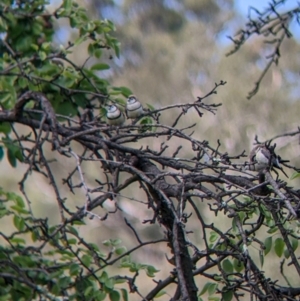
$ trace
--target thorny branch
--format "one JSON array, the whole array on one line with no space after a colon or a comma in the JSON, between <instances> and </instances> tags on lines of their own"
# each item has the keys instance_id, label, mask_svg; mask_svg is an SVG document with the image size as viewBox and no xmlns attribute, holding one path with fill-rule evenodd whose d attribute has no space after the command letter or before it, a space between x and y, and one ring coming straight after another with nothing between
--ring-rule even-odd
<instances>
[{"instance_id":1,"label":"thorny branch","mask_svg":"<svg viewBox=\"0 0 300 301\"><path fill-rule=\"evenodd\" d=\"M61 218L60 224L50 229L47 219L37 219L30 210L35 222L38 244L23 252L43 253L50 246L62 250L68 250L81 265L85 271L68 285L75 288L81 280L90 277L97 279L96 273L113 264L122 262L126 256L150 245L163 244L171 255L169 261L174 267L166 278L144 293L135 284L138 272L134 276L125 278L132 292L137 294L145 300L152 300L157 293L173 284L177 287L173 294L176 300L198 300L196 280L199 276L215 281L222 280L217 293L223 295L231 291L238 301L245 293L259 300L281 300L287 296L297 296L300 289L275 285L276 281L266 277L263 270L259 269L249 250L253 246L262 251L265 246L256 233L268 225L271 213L287 246L295 271L300 275L298 259L289 241L296 234L286 231L284 226L289 220L281 217L291 214L299 218L299 191L287 186L283 181L273 179L270 171L266 171L267 183L258 183L256 175L242 171L245 154L231 155L221 152L221 141L216 149L207 142L196 139L184 129L176 128L178 122L185 115L181 112L173 119L178 121L171 126L161 125L159 116L176 108L187 110L196 107L200 118L204 112L215 112L217 105L204 102L225 82L220 82L206 96L186 104L172 105L144 114L151 117L154 113L156 122L152 127L155 131L149 131L149 127L136 123L115 128L107 126L104 120L85 121L83 114L77 119L66 118L67 122L59 121L47 97L41 93L28 91L20 97L13 110L0 112L0 122L25 125L35 132L34 139L29 135L19 135L16 131L16 138L30 168L25 173L20 185L26 200L30 203L24 184L30 180L32 170L46 177L55 194ZM137 244L121 255L115 255L113 249L104 257L79 234L70 228L74 223L84 221L87 216L104 224L113 217L118 228L127 228ZM139 227L130 216L125 214L122 202L127 199L127 204L135 203L153 215L152 219L140 220ZM49 160L47 150L49 142L58 162L68 161L72 169L57 174L54 167L55 161ZM68 243L70 238L76 238L92 256L95 267L86 264L76 246ZM139 229L142 223L148 227L160 226L164 231L157 230L155 239L145 242ZM79 205L70 207L66 204L67 198L62 196L67 189L75 196L84 193ZM210 221L207 215L209 211L229 222L226 227ZM24 105L31 99L40 104L43 111L24 109ZM161 141L160 149L145 147L144 141L149 138ZM92 181L88 175L90 165L97 169L97 181ZM6 235L1 233L2 238L9 243L10 239L30 229ZM168 154L173 139L180 139L182 144ZM28 281L26 272L17 276L31 288L35 285ZM139 185L136 195L128 195L127 189L133 185ZM15 275L0 274L7 282L16 279ZM47 274L51 272L50 262L41 269ZM266 194L264 187L268 182L274 188ZM188 159L184 153L188 147L193 153ZM40 290L41 295L52 300L45 290ZM40 114L41 118L31 118L32 112ZM13 264L8 256L4 264ZM235 262L235 270L227 266ZM199 232L201 236L200 244L196 239ZM199 228L193 228L196 222ZM289 135L300 134L296 132Z\"/></svg>"},{"instance_id":2,"label":"thorny branch","mask_svg":"<svg viewBox=\"0 0 300 301\"><path fill-rule=\"evenodd\" d=\"M294 19L299 23L300 10L299 3L295 8L285 12L280 12L278 11L280 7L286 1L280 0L272 1L267 4L269 5L264 11L260 11L253 7L249 8L248 21L244 29L239 30L234 37L228 37L234 44L234 48L226 55L228 56L233 54L240 50L241 47L254 35L263 36L266 46L271 46L272 50L270 54L266 55L267 63L257 81L253 90L249 92L247 98L250 99L258 92L263 79L273 64L277 66L281 55L281 48L283 43L286 38L291 38L292 34L289 29L290 25Z\"/></svg>"}]
</instances>

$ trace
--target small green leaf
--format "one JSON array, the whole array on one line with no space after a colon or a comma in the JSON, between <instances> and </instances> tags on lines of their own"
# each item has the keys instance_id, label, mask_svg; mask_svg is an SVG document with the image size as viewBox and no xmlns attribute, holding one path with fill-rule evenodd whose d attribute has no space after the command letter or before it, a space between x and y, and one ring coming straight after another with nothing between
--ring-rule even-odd
<instances>
[{"instance_id":1,"label":"small green leaf","mask_svg":"<svg viewBox=\"0 0 300 301\"><path fill-rule=\"evenodd\" d=\"M278 231L278 227L271 227L267 232L268 234L272 234Z\"/></svg>"},{"instance_id":2,"label":"small green leaf","mask_svg":"<svg viewBox=\"0 0 300 301\"><path fill-rule=\"evenodd\" d=\"M226 259L225 259L222 264L222 266L225 272L229 274L233 273L233 266L230 260Z\"/></svg>"},{"instance_id":3,"label":"small green leaf","mask_svg":"<svg viewBox=\"0 0 300 301\"><path fill-rule=\"evenodd\" d=\"M290 180L292 180L300 177L300 173L298 172L294 172L290 178Z\"/></svg>"},{"instance_id":4,"label":"small green leaf","mask_svg":"<svg viewBox=\"0 0 300 301\"><path fill-rule=\"evenodd\" d=\"M162 290L154 296L154 298L158 298L166 294L166 291Z\"/></svg>"},{"instance_id":5,"label":"small green leaf","mask_svg":"<svg viewBox=\"0 0 300 301\"><path fill-rule=\"evenodd\" d=\"M264 261L264 254L262 250L259 251L259 255L261 266L262 267L263 267Z\"/></svg>"},{"instance_id":6,"label":"small green leaf","mask_svg":"<svg viewBox=\"0 0 300 301\"><path fill-rule=\"evenodd\" d=\"M277 238L275 241L274 248L275 252L278 257L281 257L283 253L285 244L282 238Z\"/></svg>"},{"instance_id":7,"label":"small green leaf","mask_svg":"<svg viewBox=\"0 0 300 301\"><path fill-rule=\"evenodd\" d=\"M43 61L47 58L47 54L43 51L39 51L38 54L41 61Z\"/></svg>"},{"instance_id":8,"label":"small green leaf","mask_svg":"<svg viewBox=\"0 0 300 301\"><path fill-rule=\"evenodd\" d=\"M107 272L103 271L100 277L99 276L99 280L102 284L103 283L108 279L108 275Z\"/></svg>"},{"instance_id":9,"label":"small green leaf","mask_svg":"<svg viewBox=\"0 0 300 301\"><path fill-rule=\"evenodd\" d=\"M270 236L266 238L264 242L265 249L264 250L264 255L267 255L270 251L272 247L272 237Z\"/></svg>"},{"instance_id":10,"label":"small green leaf","mask_svg":"<svg viewBox=\"0 0 300 301\"><path fill-rule=\"evenodd\" d=\"M81 36L77 38L74 43L74 46L76 46L84 42L87 38L86 36Z\"/></svg>"},{"instance_id":11,"label":"small green leaf","mask_svg":"<svg viewBox=\"0 0 300 301\"><path fill-rule=\"evenodd\" d=\"M102 242L103 245L109 247L107 246L111 246L111 240L106 240Z\"/></svg>"},{"instance_id":12,"label":"small green leaf","mask_svg":"<svg viewBox=\"0 0 300 301\"><path fill-rule=\"evenodd\" d=\"M122 242L122 240L120 239L115 239L111 240L112 247L113 246L117 246L121 244Z\"/></svg>"},{"instance_id":13,"label":"small green leaf","mask_svg":"<svg viewBox=\"0 0 300 301\"><path fill-rule=\"evenodd\" d=\"M84 265L88 267L90 266L92 258L90 257L92 256L84 255L83 255L81 259Z\"/></svg>"},{"instance_id":14,"label":"small green leaf","mask_svg":"<svg viewBox=\"0 0 300 301\"><path fill-rule=\"evenodd\" d=\"M120 294L119 292L114 290L115 291L111 291L109 294L109 297L111 301L119 301L120 299Z\"/></svg>"},{"instance_id":15,"label":"small green leaf","mask_svg":"<svg viewBox=\"0 0 300 301\"><path fill-rule=\"evenodd\" d=\"M293 250L294 252L298 247L298 239L295 239L293 236L291 239L291 242Z\"/></svg>"},{"instance_id":16,"label":"small green leaf","mask_svg":"<svg viewBox=\"0 0 300 301\"><path fill-rule=\"evenodd\" d=\"M230 290L226 292L222 292L222 301L231 301L233 297L233 292L234 291Z\"/></svg>"},{"instance_id":17,"label":"small green leaf","mask_svg":"<svg viewBox=\"0 0 300 301\"><path fill-rule=\"evenodd\" d=\"M150 111L154 111L155 109L155 107L148 103L146 104L147 106L150 110Z\"/></svg>"},{"instance_id":18,"label":"small green leaf","mask_svg":"<svg viewBox=\"0 0 300 301\"><path fill-rule=\"evenodd\" d=\"M285 258L288 259L290 257L290 253L288 249L285 249L283 253Z\"/></svg>"},{"instance_id":19,"label":"small green leaf","mask_svg":"<svg viewBox=\"0 0 300 301\"><path fill-rule=\"evenodd\" d=\"M211 283L208 288L208 292L209 296L213 295L216 291L218 284L216 283Z\"/></svg>"},{"instance_id":20,"label":"small green leaf","mask_svg":"<svg viewBox=\"0 0 300 301\"><path fill-rule=\"evenodd\" d=\"M152 277L153 277L156 275L154 274L160 271L158 270L154 267L150 265L148 265L146 269L147 276Z\"/></svg>"},{"instance_id":21,"label":"small green leaf","mask_svg":"<svg viewBox=\"0 0 300 301\"><path fill-rule=\"evenodd\" d=\"M93 286L88 286L84 291L84 296L88 297L91 293L93 290Z\"/></svg>"},{"instance_id":22,"label":"small green leaf","mask_svg":"<svg viewBox=\"0 0 300 301\"><path fill-rule=\"evenodd\" d=\"M78 274L80 271L80 266L78 264L72 263L74 264L71 264L69 268L70 272L70 275L73 276L78 275Z\"/></svg>"},{"instance_id":23,"label":"small green leaf","mask_svg":"<svg viewBox=\"0 0 300 301\"><path fill-rule=\"evenodd\" d=\"M219 235L215 232L214 231L210 232L209 242L215 242L217 240L218 236Z\"/></svg>"},{"instance_id":24,"label":"small green leaf","mask_svg":"<svg viewBox=\"0 0 300 301\"><path fill-rule=\"evenodd\" d=\"M113 90L112 94L121 94L125 97L127 98L131 95L134 93L129 89L129 88L121 86L122 87L113 87L112 90Z\"/></svg>"},{"instance_id":25,"label":"small green leaf","mask_svg":"<svg viewBox=\"0 0 300 301\"><path fill-rule=\"evenodd\" d=\"M24 239L17 237L15 237L9 240L9 241L14 244L23 245L25 245L26 241Z\"/></svg>"},{"instance_id":26,"label":"small green leaf","mask_svg":"<svg viewBox=\"0 0 300 301\"><path fill-rule=\"evenodd\" d=\"M107 288L112 289L113 289L115 284L115 280L113 278L110 278L106 279L106 280L104 284Z\"/></svg>"},{"instance_id":27,"label":"small green leaf","mask_svg":"<svg viewBox=\"0 0 300 301\"><path fill-rule=\"evenodd\" d=\"M213 284L215 283L207 282L202 289L199 295L200 296L206 293L206 292L211 284Z\"/></svg>"},{"instance_id":28,"label":"small green leaf","mask_svg":"<svg viewBox=\"0 0 300 301\"><path fill-rule=\"evenodd\" d=\"M11 129L11 127L10 123L6 122L1 122L0 125L0 132L6 134L6 135L10 133Z\"/></svg>"},{"instance_id":29,"label":"small green leaf","mask_svg":"<svg viewBox=\"0 0 300 301\"><path fill-rule=\"evenodd\" d=\"M110 66L107 64L101 63L100 63L93 65L91 68L91 70L98 70L96 71L106 70L110 69Z\"/></svg>"},{"instance_id":30,"label":"small green leaf","mask_svg":"<svg viewBox=\"0 0 300 301\"><path fill-rule=\"evenodd\" d=\"M24 230L25 226L25 222L23 218L20 217L15 215L13 219L14 224L16 228L20 231Z\"/></svg>"},{"instance_id":31,"label":"small green leaf","mask_svg":"<svg viewBox=\"0 0 300 301\"><path fill-rule=\"evenodd\" d=\"M122 288L121 290L120 288L123 300L124 301L128 301L128 294L127 290Z\"/></svg>"},{"instance_id":32,"label":"small green leaf","mask_svg":"<svg viewBox=\"0 0 300 301\"><path fill-rule=\"evenodd\" d=\"M115 252L117 255L121 255L125 253L127 250L127 248L123 246L124 247L120 247L115 250Z\"/></svg>"},{"instance_id":33,"label":"small green leaf","mask_svg":"<svg viewBox=\"0 0 300 301\"><path fill-rule=\"evenodd\" d=\"M73 245L77 244L77 240L74 238L70 239L68 239L67 242L69 245Z\"/></svg>"},{"instance_id":34,"label":"small green leaf","mask_svg":"<svg viewBox=\"0 0 300 301\"><path fill-rule=\"evenodd\" d=\"M13 152L9 149L7 150L7 154L8 160L9 162L12 167L16 167L16 163L17 164L16 158Z\"/></svg>"},{"instance_id":35,"label":"small green leaf","mask_svg":"<svg viewBox=\"0 0 300 301\"><path fill-rule=\"evenodd\" d=\"M238 272L240 272L244 269L244 265L243 262L240 261L236 259L233 260L233 265L234 269Z\"/></svg>"},{"instance_id":36,"label":"small green leaf","mask_svg":"<svg viewBox=\"0 0 300 301\"><path fill-rule=\"evenodd\" d=\"M73 227L71 226L67 226L68 231L69 231L73 234L77 236L78 235L78 231Z\"/></svg>"}]
</instances>

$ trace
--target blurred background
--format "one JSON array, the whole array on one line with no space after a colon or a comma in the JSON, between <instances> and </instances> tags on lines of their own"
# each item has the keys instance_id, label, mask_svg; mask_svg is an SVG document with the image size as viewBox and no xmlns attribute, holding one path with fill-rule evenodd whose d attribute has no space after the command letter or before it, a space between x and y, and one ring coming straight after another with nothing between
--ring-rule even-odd
<instances>
[{"instance_id":1,"label":"blurred background","mask_svg":"<svg viewBox=\"0 0 300 301\"><path fill-rule=\"evenodd\" d=\"M205 101L223 104L216 115L206 114L200 121L197 115L189 114L189 121L196 121L198 125L196 135L200 140L207 139L213 144L216 138L222 138L223 151L233 154L251 148L256 134L263 141L281 133L294 130L298 127L299 63L300 58L298 54L300 31L296 20L291 23L291 30L294 37L284 41L278 66L274 65L263 81L258 94L248 101L246 97L253 88L267 62L265 57L273 52L272 45L265 44L263 38L252 38L234 55L226 56L233 48L233 44L228 37L232 37L246 24L248 13L253 18L258 17L249 5L263 11L268 5L268 1L218 0L188 0L184 1L170 0L93 0L78 1L87 8L93 18L107 18L116 24L116 35L121 43L121 58L113 60L113 69L100 73L115 85L129 87L144 104L149 103L155 106L164 106L168 104L181 103L195 100L197 96L203 96L214 87L214 83L223 80L227 82L226 86L219 88L218 94ZM279 151L297 164L298 143L297 136L296 138L277 142ZM58 24L55 42L64 45L77 33L72 32L67 24ZM297 6L297 1L291 0L280 7L282 12ZM83 63L88 55L82 50L75 54L75 61ZM171 116L164 116L166 124L173 122ZM59 5L59 0L52 0L52 6Z\"/></svg>"},{"instance_id":2,"label":"blurred background","mask_svg":"<svg viewBox=\"0 0 300 301\"><path fill-rule=\"evenodd\" d=\"M254 142L255 134L262 141L287 132L296 131L299 125L300 104L299 99L299 87L300 65L299 46L300 30L295 20L291 25L292 38L286 39L282 46L281 56L278 66L273 66L263 80L259 92L249 101L246 96L253 88L267 62L265 56L273 51L270 44L265 44L262 37L253 37L236 53L230 56L226 56L234 47L228 36L232 36L245 25L249 13L255 14L249 8L250 4L260 10L267 7L269 0L184 0L83 0L78 2L89 11L91 18L107 18L116 24L116 36L121 43L121 58L106 58L113 68L98 75L107 78L114 86L128 86L144 105L148 103L155 107L195 101L198 96L205 96L219 80L227 81L226 85L218 88L218 93L204 100L208 103L222 103L215 114L205 113L201 119L196 112L189 111L181 125L197 124L193 137L202 141L207 139L212 147L217 147L217 139L221 142L220 151L234 156L245 150L248 154ZM128 190L116 199L123 212L112 213L104 223L96 219L87 222L88 226L80 228L89 240L100 244L104 239L122 237L123 243L128 248L134 244L135 240L129 228L125 226L123 219L118 217L126 216L146 240L163 237L163 230L156 225L141 224L143 220L151 218L152 212L144 205L123 196L133 197L140 201L146 202L146 196L139 193L138 184L134 190ZM57 223L59 219L54 193L49 186L49 181L37 175L33 175L32 180L35 185L26 187L29 197L33 202L34 212L39 216L47 217ZM166 260L164 252L166 246L162 244L144 248L135 255L136 260L151 263L163 271L157 279L167 275L172 268ZM277 151L282 158L291 160L291 164L300 168L299 151L299 136L276 139ZM1 170L12 175L3 179L1 186L16 191L26 167L19 163L17 172L7 165ZM60 22L56 27L55 43L65 45L76 36L67 23ZM58 174L66 176L75 166L74 158L68 161L64 158L63 162L58 161L52 165ZM84 167L87 183L96 187L95 179L102 177L93 163L87 163ZM72 206L82 206L85 198L83 190L72 196L64 186L67 202ZM188 230L193 231L192 240L201 246L202 234L198 222L189 225ZM207 214L207 222L213 217L216 224L231 225L231 220L221 218L217 220L209 211L206 204L199 204ZM70 58L79 65L83 64L88 56L86 49L82 48ZM171 126L173 115L169 112L162 115L161 121ZM162 141L158 139L144 142L157 151ZM99 216L114 208L113 200L98 211ZM282 8L282 12L297 6L297 1L288 1ZM279 270L273 267L272 260L265 265L273 268L266 273L276 273L278 278ZM61 3L57 0L51 0L49 7L49 12ZM190 158L194 156L191 150L187 149L180 156ZM168 152L171 155L178 145L171 143ZM257 250L251 250L253 257L258 257ZM292 185L296 186L300 183L293 179ZM167 266L166 270L161 269L162 264ZM286 170L289 176L294 172ZM31 189L38 184L38 189Z\"/></svg>"}]
</instances>

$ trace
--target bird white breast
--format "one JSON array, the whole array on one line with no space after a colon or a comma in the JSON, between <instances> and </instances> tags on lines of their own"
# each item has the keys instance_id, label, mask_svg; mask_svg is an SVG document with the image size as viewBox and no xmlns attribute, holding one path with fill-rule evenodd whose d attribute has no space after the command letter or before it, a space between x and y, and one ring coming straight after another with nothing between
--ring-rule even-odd
<instances>
[{"instance_id":1,"label":"bird white breast","mask_svg":"<svg viewBox=\"0 0 300 301\"><path fill-rule=\"evenodd\" d=\"M126 107L127 113L128 118L134 118L139 117L142 113L143 115L143 108L140 102L136 101L134 103L130 103L128 102Z\"/></svg>"},{"instance_id":2,"label":"bird white breast","mask_svg":"<svg viewBox=\"0 0 300 301\"><path fill-rule=\"evenodd\" d=\"M265 156L261 150L260 150L256 153L255 160L260 164L262 164L268 166L270 162L269 163L269 158Z\"/></svg>"},{"instance_id":3,"label":"bird white breast","mask_svg":"<svg viewBox=\"0 0 300 301\"><path fill-rule=\"evenodd\" d=\"M114 107L113 107L109 109L107 113L107 123L110 125L120 125L124 123L125 119L124 115L123 114L118 108Z\"/></svg>"}]
</instances>

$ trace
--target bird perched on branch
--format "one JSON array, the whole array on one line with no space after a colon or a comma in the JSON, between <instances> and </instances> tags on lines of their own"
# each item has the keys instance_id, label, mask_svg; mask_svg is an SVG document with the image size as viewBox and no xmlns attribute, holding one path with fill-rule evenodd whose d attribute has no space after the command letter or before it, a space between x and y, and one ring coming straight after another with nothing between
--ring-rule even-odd
<instances>
[{"instance_id":1,"label":"bird perched on branch","mask_svg":"<svg viewBox=\"0 0 300 301\"><path fill-rule=\"evenodd\" d=\"M125 117L124 115L119 108L115 105L109 105L107 108L106 119L107 117L107 123L110 125L114 125L118 126L122 125L125 121Z\"/></svg>"},{"instance_id":2,"label":"bird perched on branch","mask_svg":"<svg viewBox=\"0 0 300 301\"><path fill-rule=\"evenodd\" d=\"M274 167L279 169L287 176L285 172L283 170L280 164L280 162L281 158L275 154L274 149L276 145L272 147L268 146L265 144L259 144L252 149L249 155L249 161L247 165L245 166L245 170L250 170L254 171L261 172L265 169L271 170Z\"/></svg>"},{"instance_id":3,"label":"bird perched on branch","mask_svg":"<svg viewBox=\"0 0 300 301\"><path fill-rule=\"evenodd\" d=\"M128 97L126 107L126 113L128 118L136 118L142 115L144 111L142 106L138 99L133 95L132 95Z\"/></svg>"}]
</instances>

